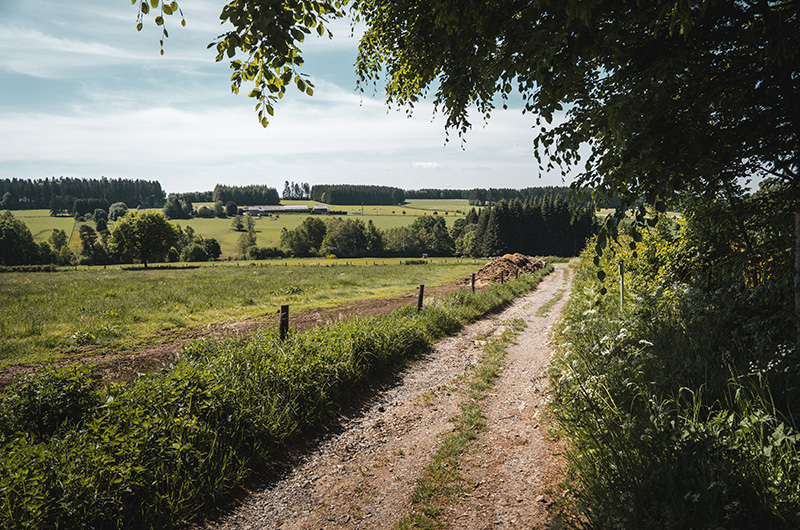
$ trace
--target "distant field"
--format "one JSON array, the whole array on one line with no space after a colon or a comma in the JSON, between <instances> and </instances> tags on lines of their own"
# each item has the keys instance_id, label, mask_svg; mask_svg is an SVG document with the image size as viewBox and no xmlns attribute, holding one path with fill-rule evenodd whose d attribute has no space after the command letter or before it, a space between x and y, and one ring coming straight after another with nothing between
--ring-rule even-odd
<instances>
[{"instance_id":1,"label":"distant field","mask_svg":"<svg viewBox=\"0 0 800 530\"><path fill-rule=\"evenodd\" d=\"M330 204L328 209L348 212L353 218L359 218L366 222L370 220L379 228L383 230L395 227L410 225L418 216L437 214L445 217L450 227L457 218L466 214L470 208L467 200L455 199L451 200L412 200L402 206L364 206L362 215L362 206L358 205L343 206ZM70 245L73 250L79 250L78 231L79 224L70 217L51 217L48 209L13 211L14 216L24 221L33 234L37 242L47 240L54 229L63 229L68 235L72 234ZM173 223L182 227L191 226L197 234L207 238L215 238L220 242L223 258L236 254L236 244L241 233L231 230L231 219L211 219L196 218L188 220L174 220ZM290 230L296 228L308 216L303 214L281 214L273 217L255 218L255 226L257 234L257 245L262 246L278 246L283 228ZM284 205L299 204L322 204L312 201L281 201ZM211 205L211 203L195 203L194 206Z\"/></svg>"},{"instance_id":2,"label":"distant field","mask_svg":"<svg viewBox=\"0 0 800 530\"><path fill-rule=\"evenodd\" d=\"M327 260L323 259L287 260L233 264L205 264L197 269L175 270L124 271L118 266L105 268L82 268L53 273L0 273L0 367L41 362L59 356L60 351L92 344L115 349L140 347L161 332L273 315L281 304L291 304L293 313L307 308L335 306L354 299L390 297L413 291L418 284L441 285L468 276L482 265L482 260L431 259L427 265L403 265L396 259Z\"/></svg>"}]
</instances>

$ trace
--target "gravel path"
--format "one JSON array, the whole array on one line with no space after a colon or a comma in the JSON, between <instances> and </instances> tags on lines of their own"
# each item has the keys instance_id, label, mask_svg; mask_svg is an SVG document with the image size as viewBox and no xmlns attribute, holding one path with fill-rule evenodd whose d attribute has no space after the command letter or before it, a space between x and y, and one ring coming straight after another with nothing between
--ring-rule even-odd
<instances>
[{"instance_id":1,"label":"gravel path","mask_svg":"<svg viewBox=\"0 0 800 530\"><path fill-rule=\"evenodd\" d=\"M570 269L561 263L537 288L502 311L465 327L461 332L437 343L433 350L403 370L395 386L374 396L357 417L343 418L340 433L325 440L280 480L245 493L237 504L214 521L206 521L195 528L256 530L261 529L390 529L411 510L410 494L428 464L442 435L454 429L450 419L459 413L465 373L478 361L485 338L502 330L506 321L522 317L528 326L518 337L516 345L509 347L502 373L489 397L483 403L488 425L465 456L462 473L473 488L448 509L446 517L450 528L467 529L549 528L549 509L559 496L564 467L561 442L550 437L544 407L548 399L546 372L552 354L548 342L550 331L570 293ZM536 312L555 297L560 299L543 315Z\"/></svg>"}]
</instances>

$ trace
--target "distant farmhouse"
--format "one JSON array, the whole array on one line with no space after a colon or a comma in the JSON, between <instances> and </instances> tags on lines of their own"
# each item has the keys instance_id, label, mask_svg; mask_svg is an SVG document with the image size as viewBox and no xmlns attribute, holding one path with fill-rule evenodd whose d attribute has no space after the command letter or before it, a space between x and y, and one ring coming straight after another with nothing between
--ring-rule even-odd
<instances>
[{"instance_id":1,"label":"distant farmhouse","mask_svg":"<svg viewBox=\"0 0 800 530\"><path fill-rule=\"evenodd\" d=\"M302 214L328 214L328 209L327 205L314 205L310 207L305 205L269 205L265 206L251 206L239 208L242 214L248 214L252 216L257 216L279 214L297 213Z\"/></svg>"}]
</instances>

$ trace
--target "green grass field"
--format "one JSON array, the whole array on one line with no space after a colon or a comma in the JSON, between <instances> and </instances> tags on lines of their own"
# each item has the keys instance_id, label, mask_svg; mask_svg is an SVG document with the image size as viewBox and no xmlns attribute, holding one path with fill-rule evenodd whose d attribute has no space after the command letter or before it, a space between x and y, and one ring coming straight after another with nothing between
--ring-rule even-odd
<instances>
[{"instance_id":1,"label":"green grass field","mask_svg":"<svg viewBox=\"0 0 800 530\"><path fill-rule=\"evenodd\" d=\"M389 297L411 292L420 284L435 286L466 277L480 267L483 261L433 259L426 265L403 265L396 259L325 260L315 259L209 264L196 269L124 270L119 266L104 268L81 268L53 273L0 273L0 366L36 363L57 358L66 350L91 344L114 349L137 347L148 343L159 333L266 316L276 313L281 304L290 304L294 314L309 308L335 306L355 299Z\"/></svg>"},{"instance_id":2,"label":"green grass field","mask_svg":"<svg viewBox=\"0 0 800 530\"><path fill-rule=\"evenodd\" d=\"M437 214L445 217L449 227L459 217L463 217L471 208L466 200L411 200L402 206L362 206L358 205L346 206L329 206L330 210L345 211L350 215L367 222L371 219L375 225L382 230L409 225L419 216ZM80 248L78 237L78 225L72 217L51 217L47 209L13 211L14 216L25 222L38 242L47 240L54 229L61 229L71 235L70 246L76 253ZM173 223L182 227L192 226L196 233L206 238L215 238L220 242L223 258L236 255L236 246L240 233L231 229L232 219L211 219L196 218L188 220L174 220ZM275 216L254 219L258 245L264 247L279 246L280 234L284 228L291 230L300 225L308 215L302 214L282 214ZM313 201L281 201L286 205L306 205L321 204ZM195 207L206 205L213 206L213 203L196 203Z\"/></svg>"}]
</instances>

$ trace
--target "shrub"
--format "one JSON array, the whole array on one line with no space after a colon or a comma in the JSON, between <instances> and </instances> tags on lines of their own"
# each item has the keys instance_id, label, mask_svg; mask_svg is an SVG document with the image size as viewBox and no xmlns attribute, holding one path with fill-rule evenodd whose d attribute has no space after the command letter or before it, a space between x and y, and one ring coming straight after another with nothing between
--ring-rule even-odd
<instances>
[{"instance_id":1,"label":"shrub","mask_svg":"<svg viewBox=\"0 0 800 530\"><path fill-rule=\"evenodd\" d=\"M181 253L181 261L188 262L200 262L208 260L208 255L204 247L196 243L192 243L184 248Z\"/></svg>"},{"instance_id":2,"label":"shrub","mask_svg":"<svg viewBox=\"0 0 800 530\"><path fill-rule=\"evenodd\" d=\"M83 419L99 405L99 396L95 381L88 377L88 369L76 367L60 370L47 366L36 373L22 376L2 396L2 408L6 411L10 425L8 430L33 434L38 438L50 437L60 429L78 425Z\"/></svg>"}]
</instances>

